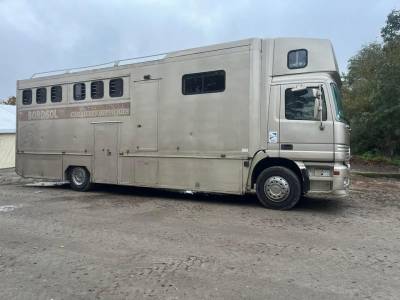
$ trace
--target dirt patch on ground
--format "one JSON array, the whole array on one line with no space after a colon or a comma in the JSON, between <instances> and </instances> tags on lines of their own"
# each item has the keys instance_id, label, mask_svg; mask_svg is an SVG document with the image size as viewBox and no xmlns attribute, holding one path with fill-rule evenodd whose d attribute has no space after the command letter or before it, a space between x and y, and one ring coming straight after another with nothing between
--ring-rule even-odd
<instances>
[{"instance_id":1,"label":"dirt patch on ground","mask_svg":"<svg viewBox=\"0 0 400 300\"><path fill-rule=\"evenodd\" d=\"M304 199L293 211L275 211L262 208L254 196L188 195L158 190L108 186L100 186L88 193L73 192L66 186L47 187L27 185L12 174L5 175L0 172L0 207L4 208L0 213L0 299L294 299L400 299L400 186L397 180L353 177L352 191L348 198Z\"/></svg>"}]
</instances>

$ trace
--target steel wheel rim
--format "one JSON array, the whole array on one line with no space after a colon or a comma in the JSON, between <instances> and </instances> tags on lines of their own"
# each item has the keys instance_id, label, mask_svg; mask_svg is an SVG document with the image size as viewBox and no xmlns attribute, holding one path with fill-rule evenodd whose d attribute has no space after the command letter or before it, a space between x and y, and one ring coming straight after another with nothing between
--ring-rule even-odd
<instances>
[{"instance_id":1,"label":"steel wheel rim","mask_svg":"<svg viewBox=\"0 0 400 300\"><path fill-rule=\"evenodd\" d=\"M264 185L264 192L268 198L269 199L274 202L281 202L287 199L289 195L290 191L290 187L288 182L287 181L287 180L280 176L272 176L267 179Z\"/></svg>"},{"instance_id":2,"label":"steel wheel rim","mask_svg":"<svg viewBox=\"0 0 400 300\"><path fill-rule=\"evenodd\" d=\"M86 178L86 174L83 168L75 168L72 170L71 177L71 178L74 184L79 186L84 184Z\"/></svg>"}]
</instances>

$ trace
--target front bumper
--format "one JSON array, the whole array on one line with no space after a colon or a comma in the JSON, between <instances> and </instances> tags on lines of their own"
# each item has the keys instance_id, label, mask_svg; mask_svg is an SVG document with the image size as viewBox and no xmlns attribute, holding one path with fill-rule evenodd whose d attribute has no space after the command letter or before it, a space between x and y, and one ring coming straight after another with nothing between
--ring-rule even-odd
<instances>
[{"instance_id":1,"label":"front bumper","mask_svg":"<svg viewBox=\"0 0 400 300\"><path fill-rule=\"evenodd\" d=\"M332 194L336 196L344 196L348 195L349 190L350 186L350 165L344 165L340 163L335 163L334 168L333 176L332 189Z\"/></svg>"}]
</instances>

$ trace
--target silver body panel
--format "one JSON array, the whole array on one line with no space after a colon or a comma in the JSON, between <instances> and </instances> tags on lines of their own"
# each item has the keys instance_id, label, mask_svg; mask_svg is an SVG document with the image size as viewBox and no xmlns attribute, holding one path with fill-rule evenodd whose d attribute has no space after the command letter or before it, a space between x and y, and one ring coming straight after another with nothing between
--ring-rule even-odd
<instances>
[{"instance_id":1,"label":"silver body panel","mask_svg":"<svg viewBox=\"0 0 400 300\"><path fill-rule=\"evenodd\" d=\"M318 121L294 121L284 119L284 90L299 84L323 84L328 92L329 82L338 80L338 69L330 41L311 39L249 39L241 41L169 53L164 59L109 68L21 80L17 85L17 105L18 109L16 171L23 176L66 180L66 169L72 166L86 166L94 182L240 194L253 190L251 175L257 162L269 157L285 158L309 169L316 191L332 192L344 189L342 174L338 180L333 175L333 170L340 167L346 160L349 144L344 125L334 120L332 95L327 95L328 116L323 132L318 128ZM220 93L182 95L182 75L213 70L224 70L226 74L226 89ZM22 90L31 88L35 95L35 88L46 87L48 96L52 85L63 85L63 102L40 104L22 105ZM104 99L92 100L89 92L85 101L73 101L73 83L86 82L86 89L90 92L90 81L104 80ZM288 50L309 48L309 61L306 68L299 70L288 70L286 63ZM121 77L124 82L123 96L119 98L109 98L108 83L110 79ZM330 169L332 174L321 179L317 174L319 169ZM268 137L270 132L277 132L277 141L271 142ZM281 144L293 144L293 150L281 150Z\"/></svg>"}]
</instances>

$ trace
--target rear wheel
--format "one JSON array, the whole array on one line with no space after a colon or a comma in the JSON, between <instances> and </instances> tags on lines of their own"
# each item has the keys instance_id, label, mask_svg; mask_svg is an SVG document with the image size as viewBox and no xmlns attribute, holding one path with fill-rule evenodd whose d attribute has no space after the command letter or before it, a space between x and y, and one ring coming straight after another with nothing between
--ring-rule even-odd
<instances>
[{"instance_id":1,"label":"rear wheel","mask_svg":"<svg viewBox=\"0 0 400 300\"><path fill-rule=\"evenodd\" d=\"M258 176L256 184L256 191L258 199L265 207L269 208L285 210L291 208L297 204L301 195L301 187L300 180L293 171L284 167L275 166L277 167L271 167L266 169Z\"/></svg>"},{"instance_id":2,"label":"rear wheel","mask_svg":"<svg viewBox=\"0 0 400 300\"><path fill-rule=\"evenodd\" d=\"M90 189L91 185L90 178L90 174L86 168L82 167L72 167L69 173L70 183L70 185L73 190L80 191L86 191Z\"/></svg>"}]
</instances>

